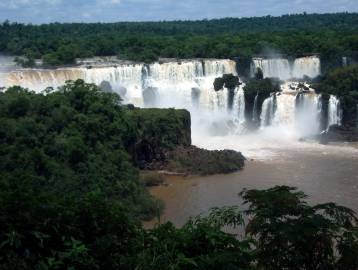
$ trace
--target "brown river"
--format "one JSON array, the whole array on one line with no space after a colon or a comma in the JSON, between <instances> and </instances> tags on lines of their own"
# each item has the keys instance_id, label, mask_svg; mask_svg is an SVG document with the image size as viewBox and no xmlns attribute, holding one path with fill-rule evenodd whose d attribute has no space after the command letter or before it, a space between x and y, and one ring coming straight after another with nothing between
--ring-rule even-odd
<instances>
[{"instance_id":1,"label":"brown river","mask_svg":"<svg viewBox=\"0 0 358 270\"><path fill-rule=\"evenodd\" d=\"M253 189L262 189L280 185L294 186L305 192L309 196L307 200L311 203L335 202L351 208L358 212L358 149L356 145L333 145L325 146L314 143L298 143L291 147L266 147L270 155L258 156L247 161L244 169L236 173L225 175L182 177L168 177L166 186L155 187L150 190L153 195L165 202L165 209L161 217L161 222L170 221L179 226L183 225L189 218L207 212L211 207L236 205L240 204L239 192L244 188Z\"/></svg>"}]
</instances>

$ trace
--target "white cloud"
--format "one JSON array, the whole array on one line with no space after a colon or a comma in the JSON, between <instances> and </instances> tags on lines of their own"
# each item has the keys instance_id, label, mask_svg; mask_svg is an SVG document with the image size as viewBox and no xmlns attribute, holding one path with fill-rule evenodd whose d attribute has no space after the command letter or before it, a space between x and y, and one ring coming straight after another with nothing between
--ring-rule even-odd
<instances>
[{"instance_id":1,"label":"white cloud","mask_svg":"<svg viewBox=\"0 0 358 270\"><path fill-rule=\"evenodd\" d=\"M63 1L61 0L1 0L0 5L1 7L13 9L22 8L27 6L44 5L49 5L51 6L59 4Z\"/></svg>"},{"instance_id":2,"label":"white cloud","mask_svg":"<svg viewBox=\"0 0 358 270\"><path fill-rule=\"evenodd\" d=\"M97 4L104 6L109 5L119 5L121 2L121 0L96 0Z\"/></svg>"},{"instance_id":3,"label":"white cloud","mask_svg":"<svg viewBox=\"0 0 358 270\"><path fill-rule=\"evenodd\" d=\"M83 21L87 22L100 21L122 21L186 19L216 18L223 17L242 17L272 15L277 15L307 11L309 13L319 13L343 11L358 12L357 0L238 0L234 1L222 0L0 0L0 22L8 19L11 21L40 23L57 21L62 22Z\"/></svg>"}]
</instances>

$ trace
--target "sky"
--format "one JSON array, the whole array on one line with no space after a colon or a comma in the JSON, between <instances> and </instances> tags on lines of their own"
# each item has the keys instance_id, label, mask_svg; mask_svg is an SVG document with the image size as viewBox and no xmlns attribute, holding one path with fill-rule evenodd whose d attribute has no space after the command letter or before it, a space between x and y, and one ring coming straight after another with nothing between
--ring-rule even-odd
<instances>
[{"instance_id":1,"label":"sky","mask_svg":"<svg viewBox=\"0 0 358 270\"><path fill-rule=\"evenodd\" d=\"M305 12L310 13L327 13L348 11L351 12L358 12L358 0L0 0L0 22L7 20L14 22L20 22L38 24L52 22L104 22L127 21L151 21L185 19L206 19L228 17L246 17L272 15L273 16Z\"/></svg>"}]
</instances>

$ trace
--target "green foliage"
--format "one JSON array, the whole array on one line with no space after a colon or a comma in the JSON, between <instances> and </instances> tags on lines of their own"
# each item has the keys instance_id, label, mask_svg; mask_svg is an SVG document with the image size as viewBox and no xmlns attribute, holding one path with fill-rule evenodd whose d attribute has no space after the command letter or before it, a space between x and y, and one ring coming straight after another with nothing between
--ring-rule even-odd
<instances>
[{"instance_id":1,"label":"green foliage","mask_svg":"<svg viewBox=\"0 0 358 270\"><path fill-rule=\"evenodd\" d=\"M126 243L135 227L127 227L133 218L153 216L156 205L139 181L137 171L132 165L126 148L135 134L125 112L119 105L120 100L117 95L102 92L97 87L79 80L75 82L69 82L58 91L46 95L36 94L18 87L13 87L0 94L0 120L2 124L0 130L0 154L1 158L0 171L0 221L0 250L0 264L10 269L66 269L71 266L77 269L88 269L91 265L104 269L117 269L127 249ZM131 217L123 211L124 205ZM105 259L109 254L114 254L112 258Z\"/></svg>"},{"instance_id":2,"label":"green foliage","mask_svg":"<svg viewBox=\"0 0 358 270\"><path fill-rule=\"evenodd\" d=\"M306 54L319 53L322 59L324 69L330 69L341 64L341 57L345 56L357 59L357 49L358 45L357 32L358 18L357 13L338 13L336 14L300 14L275 17L268 16L259 18L228 18L216 20L160 22L143 22L99 23L86 24L80 23L67 24L27 25L5 22L0 25L0 51L16 55L25 55L29 49L35 57L44 59L45 64L50 65L72 64L75 57L81 57L118 55L122 59L147 62L155 61L160 57L183 58L239 58L240 71L246 70L247 59L256 54L265 53L269 48L291 56L298 56Z\"/></svg>"},{"instance_id":3,"label":"green foliage","mask_svg":"<svg viewBox=\"0 0 358 270\"><path fill-rule=\"evenodd\" d=\"M343 123L345 124L354 126L356 121L358 98L358 65L354 65L347 67L343 68L339 68L334 70L322 78L322 81L313 86L319 93L326 95L330 94L335 95L340 99L343 112Z\"/></svg>"},{"instance_id":4,"label":"green foliage","mask_svg":"<svg viewBox=\"0 0 358 270\"><path fill-rule=\"evenodd\" d=\"M233 74L225 74L221 77L219 77L215 79L213 84L214 86L215 91L218 91L223 89L224 87L228 89L234 89L241 84L240 83L238 76L234 76Z\"/></svg>"},{"instance_id":5,"label":"green foliage","mask_svg":"<svg viewBox=\"0 0 358 270\"><path fill-rule=\"evenodd\" d=\"M213 85L214 86L214 90L217 91L222 90L224 86L225 83L223 78L221 77L217 77L219 78L215 78Z\"/></svg>"},{"instance_id":6,"label":"green foliage","mask_svg":"<svg viewBox=\"0 0 358 270\"><path fill-rule=\"evenodd\" d=\"M24 58L18 57L16 57L14 61L19 65L26 68L30 68L35 66L35 58L34 60L33 56L28 56Z\"/></svg>"},{"instance_id":7,"label":"green foliage","mask_svg":"<svg viewBox=\"0 0 358 270\"><path fill-rule=\"evenodd\" d=\"M76 46L72 45L66 45L68 46L63 46L59 47L57 51L55 52L48 53L43 56L43 64L46 66L53 66L66 65L73 64L75 63L75 59L79 56L78 48Z\"/></svg>"},{"instance_id":8,"label":"green foliage","mask_svg":"<svg viewBox=\"0 0 358 270\"><path fill-rule=\"evenodd\" d=\"M268 97L271 93L280 91L280 82L278 79L272 78L268 78L262 79L254 78L250 80L249 80L244 87L244 90L246 94L259 94Z\"/></svg>"},{"instance_id":9,"label":"green foliage","mask_svg":"<svg viewBox=\"0 0 358 270\"><path fill-rule=\"evenodd\" d=\"M235 208L228 208L218 209L212 209L208 217L199 217L190 221L181 228L175 228L171 223L166 223L146 232L144 246L142 251L138 256L138 269L251 269L250 264L252 260L251 240L246 240L240 241L235 238L235 235L229 234L222 231L223 226L228 225L240 225L243 223L241 213Z\"/></svg>"},{"instance_id":10,"label":"green foliage","mask_svg":"<svg viewBox=\"0 0 358 270\"><path fill-rule=\"evenodd\" d=\"M358 257L353 257L356 252L355 246L358 242L357 233L357 219L354 212L347 208L331 203L309 206L303 199L307 197L303 192L297 192L294 187L279 186L266 190L244 190L241 194L245 203L249 203L249 208L245 213L251 218L246 228L246 232L257 240L257 259L258 265L266 269L357 269ZM350 250L350 254L345 253L345 249Z\"/></svg>"},{"instance_id":11,"label":"green foliage","mask_svg":"<svg viewBox=\"0 0 358 270\"><path fill-rule=\"evenodd\" d=\"M142 169L144 168L146 163L150 162L155 159L158 160L165 160L164 152L175 148L180 145L188 146L191 145L191 128L190 113L185 110L181 110L169 109L165 110L161 109L136 109L127 111L127 116L129 121L134 124L136 140L128 150L132 157L134 162Z\"/></svg>"}]
</instances>

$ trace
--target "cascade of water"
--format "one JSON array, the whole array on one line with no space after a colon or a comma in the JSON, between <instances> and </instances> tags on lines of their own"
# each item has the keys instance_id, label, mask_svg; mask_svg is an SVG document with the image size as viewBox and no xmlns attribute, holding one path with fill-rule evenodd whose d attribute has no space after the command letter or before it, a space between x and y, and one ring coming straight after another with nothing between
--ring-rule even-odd
<instances>
[{"instance_id":1,"label":"cascade of water","mask_svg":"<svg viewBox=\"0 0 358 270\"><path fill-rule=\"evenodd\" d=\"M319 57L315 56L310 56L308 57L304 57L295 59L293 66L292 73L292 77L297 78L304 78L302 77L307 76L313 78L314 78L321 74L321 68L320 61Z\"/></svg>"},{"instance_id":2,"label":"cascade of water","mask_svg":"<svg viewBox=\"0 0 358 270\"><path fill-rule=\"evenodd\" d=\"M245 121L245 97L243 87L239 87L235 89L234 104L233 109L233 113L237 115L237 121L240 123L238 124L243 124Z\"/></svg>"},{"instance_id":3,"label":"cascade of water","mask_svg":"<svg viewBox=\"0 0 358 270\"><path fill-rule=\"evenodd\" d=\"M170 62L161 64L157 63L152 64L149 66L150 74L151 79L155 81L166 81L178 83L189 81L193 81L199 77L203 77L203 67L201 61L193 60L194 61L180 62Z\"/></svg>"},{"instance_id":4,"label":"cascade of water","mask_svg":"<svg viewBox=\"0 0 358 270\"><path fill-rule=\"evenodd\" d=\"M328 128L332 125L341 125L342 115L341 106L340 108L340 103L339 99L335 96L334 95L330 95L328 106L328 121L327 128Z\"/></svg>"},{"instance_id":5,"label":"cascade of water","mask_svg":"<svg viewBox=\"0 0 358 270\"><path fill-rule=\"evenodd\" d=\"M289 79L291 77L290 70L290 65L288 60L287 59L279 58L263 59L265 58L253 58L252 63L253 64L251 70L252 75L253 77L255 73L258 68L260 68L261 69L265 78L270 77L275 77L279 78L283 80Z\"/></svg>"},{"instance_id":6,"label":"cascade of water","mask_svg":"<svg viewBox=\"0 0 358 270\"><path fill-rule=\"evenodd\" d=\"M263 127L271 125L276 111L277 106L276 99L276 94L272 94L269 98L265 99L262 106L262 110L260 118L261 122L261 127Z\"/></svg>"},{"instance_id":7,"label":"cascade of water","mask_svg":"<svg viewBox=\"0 0 358 270\"><path fill-rule=\"evenodd\" d=\"M38 69L18 70L8 73L6 79L6 87L17 85L39 92L43 90L48 87L56 88L64 84L68 80L84 79L85 75L85 69L79 68L63 68L65 69L46 70L42 69Z\"/></svg>"},{"instance_id":8,"label":"cascade of water","mask_svg":"<svg viewBox=\"0 0 358 270\"><path fill-rule=\"evenodd\" d=\"M220 60L203 60L204 64L205 76L214 76L216 77L221 76L225 74L232 74L237 75L236 67L236 63L234 61Z\"/></svg>"},{"instance_id":9,"label":"cascade of water","mask_svg":"<svg viewBox=\"0 0 358 270\"><path fill-rule=\"evenodd\" d=\"M252 120L253 122L257 122L258 120L258 109L257 111L258 103L257 105L258 101L258 92L255 97L254 102L252 116Z\"/></svg>"},{"instance_id":10,"label":"cascade of water","mask_svg":"<svg viewBox=\"0 0 358 270\"><path fill-rule=\"evenodd\" d=\"M278 93L276 99L276 109L274 117L272 123L272 125L277 126L293 126L295 121L295 95L282 93Z\"/></svg>"},{"instance_id":11,"label":"cascade of water","mask_svg":"<svg viewBox=\"0 0 358 270\"><path fill-rule=\"evenodd\" d=\"M282 80L286 80L290 78L303 78L304 76L308 76L312 78L316 77L321 74L321 69L320 58L316 56L311 56L307 57L303 57L295 59L291 68L290 62L286 59L282 58L253 58L251 68L251 75L253 78L258 68L262 70L264 77L276 77Z\"/></svg>"},{"instance_id":12,"label":"cascade of water","mask_svg":"<svg viewBox=\"0 0 358 270\"><path fill-rule=\"evenodd\" d=\"M322 131L322 124L323 114L323 110L322 95L320 94L318 95L316 95L317 110L317 115L318 127L318 131Z\"/></svg>"},{"instance_id":13,"label":"cascade of water","mask_svg":"<svg viewBox=\"0 0 358 270\"><path fill-rule=\"evenodd\" d=\"M320 120L322 105L320 96L317 95L311 92L312 93L300 93L296 96L295 119L295 126L297 131L301 135L307 136L316 134L319 132L320 124Z\"/></svg>"}]
</instances>

